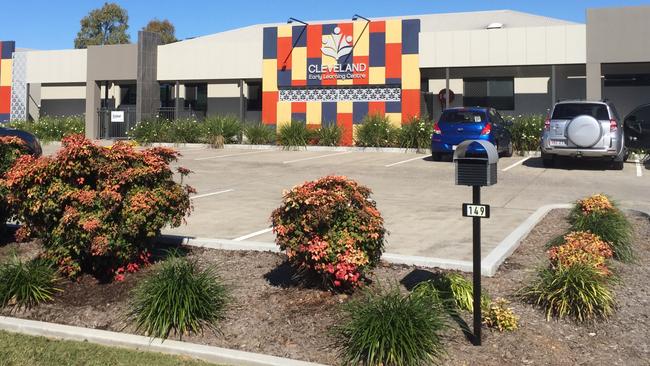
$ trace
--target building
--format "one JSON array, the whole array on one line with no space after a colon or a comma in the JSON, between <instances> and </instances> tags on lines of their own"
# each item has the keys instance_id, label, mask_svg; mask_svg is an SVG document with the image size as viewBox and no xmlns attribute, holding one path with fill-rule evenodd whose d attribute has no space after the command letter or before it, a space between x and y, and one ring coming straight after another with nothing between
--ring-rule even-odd
<instances>
[{"instance_id":1,"label":"building","mask_svg":"<svg viewBox=\"0 0 650 366\"><path fill-rule=\"evenodd\" d=\"M314 126L337 124L345 130L344 143L351 145L354 127L368 114L384 114L396 125L407 123L414 116L438 116L444 106L491 105L507 114L546 113L554 101L560 99L611 99L623 115L639 104L650 102L650 6L588 9L586 25L509 10L365 19L318 21L257 25L162 45L155 34L140 32L137 44L89 47L85 50L40 51L15 49L13 42L2 43L2 63L0 67L0 120L7 120L8 105L12 119L38 118L44 115L85 114L87 136L94 138L123 137L127 128L140 120L159 117L174 118L188 116L199 118L213 114L233 114L244 120L279 126L295 119Z\"/></svg>"}]
</instances>

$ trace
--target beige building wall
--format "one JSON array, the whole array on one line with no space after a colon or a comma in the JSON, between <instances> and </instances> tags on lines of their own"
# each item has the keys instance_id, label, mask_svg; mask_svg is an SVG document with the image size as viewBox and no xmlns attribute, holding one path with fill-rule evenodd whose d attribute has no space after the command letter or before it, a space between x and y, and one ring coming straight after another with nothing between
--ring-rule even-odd
<instances>
[{"instance_id":1,"label":"beige building wall","mask_svg":"<svg viewBox=\"0 0 650 366\"><path fill-rule=\"evenodd\" d=\"M26 52L27 58L27 83L85 83L87 74L86 64L87 50L55 50L53 51L32 51Z\"/></svg>"},{"instance_id":2,"label":"beige building wall","mask_svg":"<svg viewBox=\"0 0 650 366\"><path fill-rule=\"evenodd\" d=\"M431 32L420 32L420 68L454 67L527 65L575 64L586 63L586 29L584 25L576 25L560 25L537 27L508 28L507 24L503 29L491 29Z\"/></svg>"}]
</instances>

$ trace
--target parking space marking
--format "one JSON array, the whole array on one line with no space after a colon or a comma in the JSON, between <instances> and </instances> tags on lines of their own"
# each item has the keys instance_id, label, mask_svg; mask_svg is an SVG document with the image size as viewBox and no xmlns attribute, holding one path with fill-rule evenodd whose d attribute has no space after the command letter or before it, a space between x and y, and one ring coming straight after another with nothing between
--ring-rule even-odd
<instances>
[{"instance_id":1,"label":"parking space marking","mask_svg":"<svg viewBox=\"0 0 650 366\"><path fill-rule=\"evenodd\" d=\"M233 189L229 189L227 190L223 190L221 191L204 194L190 197L190 200L207 197L210 196L218 195L220 194L232 192L235 190Z\"/></svg>"},{"instance_id":2,"label":"parking space marking","mask_svg":"<svg viewBox=\"0 0 650 366\"><path fill-rule=\"evenodd\" d=\"M264 153L275 151L276 150L260 150L262 151L258 151L241 153L230 154L217 156L198 158L193 159L196 161L215 159L229 157L246 155Z\"/></svg>"},{"instance_id":3,"label":"parking space marking","mask_svg":"<svg viewBox=\"0 0 650 366\"><path fill-rule=\"evenodd\" d=\"M523 163L531 158L530 156L528 157L526 157L518 161L503 169L501 170L505 172Z\"/></svg>"},{"instance_id":4,"label":"parking space marking","mask_svg":"<svg viewBox=\"0 0 650 366\"><path fill-rule=\"evenodd\" d=\"M641 177L643 176L643 172L642 165L639 159L637 158L636 160L635 158L636 172L637 177Z\"/></svg>"},{"instance_id":5,"label":"parking space marking","mask_svg":"<svg viewBox=\"0 0 650 366\"><path fill-rule=\"evenodd\" d=\"M260 230L243 236L233 239L233 241L243 241L251 238L257 236L267 233L272 231L272 228L265 228L267 229Z\"/></svg>"},{"instance_id":6,"label":"parking space marking","mask_svg":"<svg viewBox=\"0 0 650 366\"><path fill-rule=\"evenodd\" d=\"M352 153L352 151L345 151L347 152L342 152L331 154L322 155L313 157L303 158L294 160L284 161L283 164L287 164L304 161L311 160L328 157L341 155L348 154Z\"/></svg>"},{"instance_id":7,"label":"parking space marking","mask_svg":"<svg viewBox=\"0 0 650 366\"><path fill-rule=\"evenodd\" d=\"M415 157L417 158L413 158L405 160L390 164L384 166L386 167L390 167L406 163L417 160L423 160L427 157Z\"/></svg>"}]
</instances>

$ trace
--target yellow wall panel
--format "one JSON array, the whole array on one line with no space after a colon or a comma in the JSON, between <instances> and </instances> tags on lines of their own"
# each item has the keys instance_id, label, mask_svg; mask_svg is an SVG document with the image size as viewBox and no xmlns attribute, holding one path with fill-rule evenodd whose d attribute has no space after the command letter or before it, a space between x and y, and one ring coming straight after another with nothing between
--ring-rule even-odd
<instances>
[{"instance_id":1,"label":"yellow wall panel","mask_svg":"<svg viewBox=\"0 0 650 366\"><path fill-rule=\"evenodd\" d=\"M306 80L307 74L307 47L297 47L293 49L291 56L291 68L292 80Z\"/></svg>"},{"instance_id":2,"label":"yellow wall panel","mask_svg":"<svg viewBox=\"0 0 650 366\"><path fill-rule=\"evenodd\" d=\"M306 102L306 118L307 124L315 124L322 125L322 109L321 102L315 101Z\"/></svg>"},{"instance_id":3,"label":"yellow wall panel","mask_svg":"<svg viewBox=\"0 0 650 366\"><path fill-rule=\"evenodd\" d=\"M406 54L402 56L402 88L409 90L416 89L420 90L420 79L419 58L417 54Z\"/></svg>"},{"instance_id":4,"label":"yellow wall panel","mask_svg":"<svg viewBox=\"0 0 650 366\"><path fill-rule=\"evenodd\" d=\"M282 25L277 27L278 33L278 37L292 37L292 26L290 25Z\"/></svg>"},{"instance_id":5,"label":"yellow wall panel","mask_svg":"<svg viewBox=\"0 0 650 366\"><path fill-rule=\"evenodd\" d=\"M391 19L386 21L386 43L402 43L402 19Z\"/></svg>"},{"instance_id":6,"label":"yellow wall panel","mask_svg":"<svg viewBox=\"0 0 650 366\"><path fill-rule=\"evenodd\" d=\"M337 85L353 85L353 79L349 79L345 80L338 79L337 81Z\"/></svg>"},{"instance_id":7,"label":"yellow wall panel","mask_svg":"<svg viewBox=\"0 0 650 366\"><path fill-rule=\"evenodd\" d=\"M10 59L5 59L0 61L1 62L0 69L0 86L11 86L12 84L12 60Z\"/></svg>"},{"instance_id":8,"label":"yellow wall panel","mask_svg":"<svg viewBox=\"0 0 650 366\"><path fill-rule=\"evenodd\" d=\"M277 120L276 125L278 129L282 126L291 122L291 102L285 101L278 101L277 106Z\"/></svg>"},{"instance_id":9,"label":"yellow wall panel","mask_svg":"<svg viewBox=\"0 0 650 366\"><path fill-rule=\"evenodd\" d=\"M353 23L353 27L354 41L357 42L353 52L355 56L369 56L369 32L370 34L369 25L366 27L367 21L357 21ZM366 28L363 32L364 27Z\"/></svg>"},{"instance_id":10,"label":"yellow wall panel","mask_svg":"<svg viewBox=\"0 0 650 366\"><path fill-rule=\"evenodd\" d=\"M277 91L277 60L273 59L263 59L263 91L267 92L272 91Z\"/></svg>"},{"instance_id":11,"label":"yellow wall panel","mask_svg":"<svg viewBox=\"0 0 650 366\"><path fill-rule=\"evenodd\" d=\"M349 101L341 101L337 103L337 113L353 113L353 102Z\"/></svg>"},{"instance_id":12,"label":"yellow wall panel","mask_svg":"<svg viewBox=\"0 0 650 366\"><path fill-rule=\"evenodd\" d=\"M385 113L385 115L389 120L393 126L398 127L402 126L401 125L402 115L401 113Z\"/></svg>"},{"instance_id":13,"label":"yellow wall panel","mask_svg":"<svg viewBox=\"0 0 650 366\"><path fill-rule=\"evenodd\" d=\"M369 72L369 83L372 84L385 84L385 76L386 74L385 67L370 67L368 68Z\"/></svg>"}]
</instances>

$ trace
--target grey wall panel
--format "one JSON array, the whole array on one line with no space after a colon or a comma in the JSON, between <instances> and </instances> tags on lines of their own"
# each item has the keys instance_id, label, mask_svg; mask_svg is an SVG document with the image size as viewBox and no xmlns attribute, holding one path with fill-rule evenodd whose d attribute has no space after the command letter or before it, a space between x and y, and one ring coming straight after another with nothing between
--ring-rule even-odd
<instances>
[{"instance_id":1,"label":"grey wall panel","mask_svg":"<svg viewBox=\"0 0 650 366\"><path fill-rule=\"evenodd\" d=\"M587 9L587 63L645 62L650 60L650 6Z\"/></svg>"},{"instance_id":2,"label":"grey wall panel","mask_svg":"<svg viewBox=\"0 0 650 366\"><path fill-rule=\"evenodd\" d=\"M83 115L85 112L85 99L63 99L59 100L53 99L41 100L41 116L64 116Z\"/></svg>"}]
</instances>

